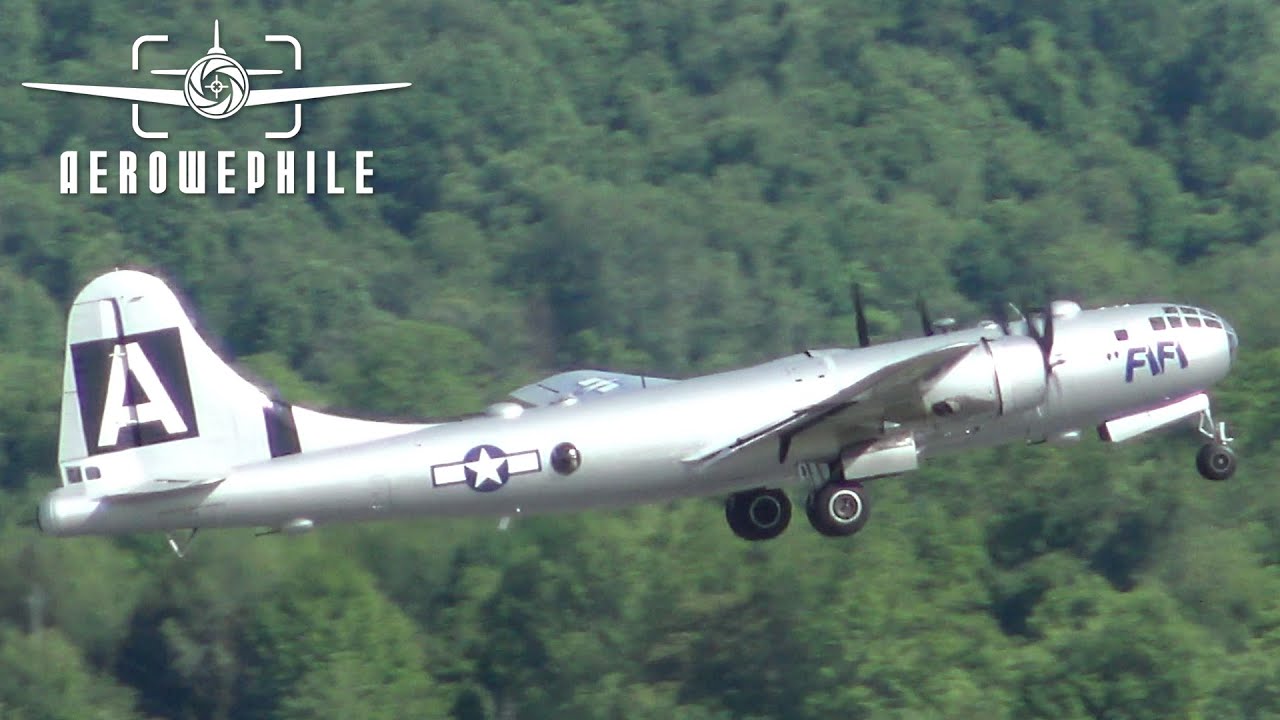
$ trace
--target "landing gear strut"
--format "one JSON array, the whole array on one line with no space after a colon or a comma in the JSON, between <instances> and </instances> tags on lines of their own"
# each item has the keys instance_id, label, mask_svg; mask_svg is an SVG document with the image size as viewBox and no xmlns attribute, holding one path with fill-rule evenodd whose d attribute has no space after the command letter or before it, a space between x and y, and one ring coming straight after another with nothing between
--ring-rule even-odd
<instances>
[{"instance_id":1,"label":"landing gear strut","mask_svg":"<svg viewBox=\"0 0 1280 720\"><path fill-rule=\"evenodd\" d=\"M851 535L859 531L868 522L870 511L870 502L869 495L860 483L854 482L832 480L819 487L810 495L807 507L808 518L813 527L821 534L831 537L842 537Z\"/></svg>"},{"instance_id":2,"label":"landing gear strut","mask_svg":"<svg viewBox=\"0 0 1280 720\"><path fill-rule=\"evenodd\" d=\"M730 528L737 536L749 541L759 541L772 539L780 535L789 525L792 513L792 504L783 490L762 488L733 494L727 498L725 506L725 515Z\"/></svg>"},{"instance_id":3,"label":"landing gear strut","mask_svg":"<svg viewBox=\"0 0 1280 720\"><path fill-rule=\"evenodd\" d=\"M1225 423L1215 424L1209 410L1201 414L1199 431L1211 441L1200 448L1196 460L1197 468L1202 476L1212 481L1223 481L1233 476L1237 467L1237 460L1234 452L1229 446L1233 439L1227 435Z\"/></svg>"}]
</instances>

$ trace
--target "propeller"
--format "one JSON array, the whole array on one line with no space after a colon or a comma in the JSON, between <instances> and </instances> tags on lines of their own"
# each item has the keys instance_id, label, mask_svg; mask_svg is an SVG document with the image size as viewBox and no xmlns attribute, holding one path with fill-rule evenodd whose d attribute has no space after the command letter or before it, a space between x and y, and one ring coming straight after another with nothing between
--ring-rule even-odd
<instances>
[{"instance_id":1,"label":"propeller","mask_svg":"<svg viewBox=\"0 0 1280 720\"><path fill-rule=\"evenodd\" d=\"M1053 364L1051 360L1054 340L1054 324L1052 303L1047 301L1041 313L1043 329L1037 328L1031 317L1027 318L1028 333L1040 346L1043 358L1046 378L1052 373Z\"/></svg>"},{"instance_id":2,"label":"propeller","mask_svg":"<svg viewBox=\"0 0 1280 720\"><path fill-rule=\"evenodd\" d=\"M992 304L992 316L1004 335L1009 336L1011 332L1009 313L1006 304L998 301Z\"/></svg>"},{"instance_id":3,"label":"propeller","mask_svg":"<svg viewBox=\"0 0 1280 720\"><path fill-rule=\"evenodd\" d=\"M859 346L865 348L871 345L868 324L865 315L862 295L860 286L856 283L852 285L851 291L854 308L856 323L856 328Z\"/></svg>"},{"instance_id":4,"label":"propeller","mask_svg":"<svg viewBox=\"0 0 1280 720\"><path fill-rule=\"evenodd\" d=\"M931 336L935 334L935 328L929 314L928 309L923 296L919 296L917 300L917 309L919 313L923 332L925 336Z\"/></svg>"},{"instance_id":5,"label":"propeller","mask_svg":"<svg viewBox=\"0 0 1280 720\"><path fill-rule=\"evenodd\" d=\"M992 308L993 316L1004 335L1008 336L1013 334L1012 326L1014 322L1019 322L1025 320L1019 308L1011 302L1000 300L993 303Z\"/></svg>"}]
</instances>

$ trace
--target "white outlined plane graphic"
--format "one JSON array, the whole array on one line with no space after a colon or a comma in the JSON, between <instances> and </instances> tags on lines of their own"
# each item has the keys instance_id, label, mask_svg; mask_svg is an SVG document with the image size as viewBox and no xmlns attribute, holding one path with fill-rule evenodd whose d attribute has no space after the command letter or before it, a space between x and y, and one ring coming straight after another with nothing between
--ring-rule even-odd
<instances>
[{"instance_id":1,"label":"white outlined plane graphic","mask_svg":"<svg viewBox=\"0 0 1280 720\"><path fill-rule=\"evenodd\" d=\"M204 118L225 119L250 106L295 103L294 124L291 130L284 132L265 132L267 139L288 139L297 135L302 125L302 102L307 100L391 90L409 87L412 83L392 83L264 89L251 89L250 77L283 74L279 69L246 69L220 46L219 22L214 20L213 47L187 69L153 69L150 74L183 77L182 90L132 87L23 82L23 86L28 88L125 100L133 102L132 116L134 133L145 139L165 139L169 133L145 131L139 123L139 104L144 103L189 107ZM294 49L294 71L302 68L302 44L291 35L265 35L264 41L289 43ZM139 72L139 50L143 44L168 41L168 35L142 35L135 39L132 48L132 69Z\"/></svg>"}]
</instances>

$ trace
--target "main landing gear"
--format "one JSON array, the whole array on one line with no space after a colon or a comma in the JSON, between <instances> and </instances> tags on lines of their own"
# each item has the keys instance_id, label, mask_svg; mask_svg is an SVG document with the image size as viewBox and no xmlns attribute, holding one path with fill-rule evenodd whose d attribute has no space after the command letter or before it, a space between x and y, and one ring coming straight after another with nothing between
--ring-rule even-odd
<instances>
[{"instance_id":1,"label":"main landing gear","mask_svg":"<svg viewBox=\"0 0 1280 720\"><path fill-rule=\"evenodd\" d=\"M1237 467L1237 460L1234 452L1229 446L1233 439L1227 435L1225 423L1214 423L1211 413L1207 409L1201 414L1199 431L1211 441L1200 448L1196 458L1197 468L1202 476L1212 481L1223 481L1233 476Z\"/></svg>"},{"instance_id":2,"label":"main landing gear","mask_svg":"<svg viewBox=\"0 0 1280 720\"><path fill-rule=\"evenodd\" d=\"M861 530L869 518L871 505L869 494L859 482L841 480L831 480L818 485L810 494L805 508L809 522L820 534L831 537L847 537ZM731 529L737 536L749 541L769 540L779 536L789 525L792 513L792 504L783 490L761 488L737 493L728 497L725 504L725 516Z\"/></svg>"},{"instance_id":3,"label":"main landing gear","mask_svg":"<svg viewBox=\"0 0 1280 720\"><path fill-rule=\"evenodd\" d=\"M773 539L782 533L789 525L792 513L792 505L785 492L779 489L766 489L763 488L735 493L726 499L725 510L726 519L731 529L737 536L749 541L757 541Z\"/></svg>"},{"instance_id":4,"label":"main landing gear","mask_svg":"<svg viewBox=\"0 0 1280 720\"><path fill-rule=\"evenodd\" d=\"M812 526L821 534L831 537L843 537L852 535L862 529L869 518L870 510L870 498L862 484L856 482L832 480L817 488L810 494L807 506L807 515Z\"/></svg>"}]
</instances>

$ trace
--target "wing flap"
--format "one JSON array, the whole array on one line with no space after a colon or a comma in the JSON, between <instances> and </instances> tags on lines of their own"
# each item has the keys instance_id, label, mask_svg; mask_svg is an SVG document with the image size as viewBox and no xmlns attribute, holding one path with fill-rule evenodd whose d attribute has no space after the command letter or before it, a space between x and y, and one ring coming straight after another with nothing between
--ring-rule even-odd
<instances>
[{"instance_id":1,"label":"wing flap","mask_svg":"<svg viewBox=\"0 0 1280 720\"><path fill-rule=\"evenodd\" d=\"M731 443L706 449L685 459L686 463L705 466L718 462L749 447L774 438L779 439L779 462L785 461L792 439L802 433L819 426L834 424L844 434L868 429L891 417L886 417L890 409L919 401L919 383L947 369L976 347L978 343L964 342L923 353L882 367L826 398L775 422L742 435Z\"/></svg>"}]
</instances>

